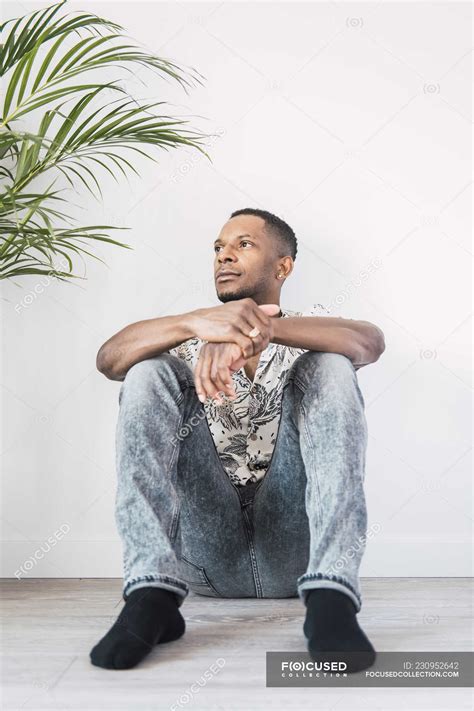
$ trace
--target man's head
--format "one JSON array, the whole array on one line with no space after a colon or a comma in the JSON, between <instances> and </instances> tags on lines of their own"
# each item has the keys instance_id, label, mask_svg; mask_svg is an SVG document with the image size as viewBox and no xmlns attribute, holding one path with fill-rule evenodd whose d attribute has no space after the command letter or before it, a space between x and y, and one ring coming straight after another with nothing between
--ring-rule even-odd
<instances>
[{"instance_id":1,"label":"man's head","mask_svg":"<svg viewBox=\"0 0 474 711\"><path fill-rule=\"evenodd\" d=\"M216 289L219 300L223 302L250 297L261 303L276 303L271 299L279 298L280 291L286 277L291 273L297 252L297 240L293 231L286 222L269 212L259 209L245 208L233 212L223 227L214 245L215 255L214 269ZM219 276L222 271L234 272L234 276Z\"/></svg>"}]
</instances>

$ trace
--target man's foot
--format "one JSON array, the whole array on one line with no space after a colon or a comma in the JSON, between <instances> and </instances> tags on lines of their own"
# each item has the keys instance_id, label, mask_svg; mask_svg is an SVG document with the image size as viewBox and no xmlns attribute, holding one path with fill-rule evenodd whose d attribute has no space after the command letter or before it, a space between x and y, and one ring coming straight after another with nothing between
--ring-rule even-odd
<instances>
[{"instance_id":1,"label":"man's foot","mask_svg":"<svg viewBox=\"0 0 474 711\"><path fill-rule=\"evenodd\" d=\"M127 669L136 666L153 648L156 644L176 640L185 633L185 622L179 610L175 594L168 590L151 586L138 589L131 592L117 620L109 631L91 651L90 658L93 665L109 669Z\"/></svg>"},{"instance_id":2,"label":"man's foot","mask_svg":"<svg viewBox=\"0 0 474 711\"><path fill-rule=\"evenodd\" d=\"M306 601L306 615L303 630L308 642L308 651L313 661L343 661L347 663L347 672L354 673L370 667L375 661L376 653L372 645L358 623L356 616L356 608L351 598L343 592L329 588L315 588L308 593Z\"/></svg>"}]
</instances>

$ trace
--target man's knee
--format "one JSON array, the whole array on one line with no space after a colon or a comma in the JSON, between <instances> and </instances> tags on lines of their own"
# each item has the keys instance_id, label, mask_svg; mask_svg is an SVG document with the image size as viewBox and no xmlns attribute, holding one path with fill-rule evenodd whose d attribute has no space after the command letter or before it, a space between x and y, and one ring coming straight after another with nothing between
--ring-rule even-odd
<instances>
[{"instance_id":1,"label":"man's knee","mask_svg":"<svg viewBox=\"0 0 474 711\"><path fill-rule=\"evenodd\" d=\"M348 357L342 354L317 351L307 351L298 357L292 365L292 369L298 372L302 372L310 376L316 375L319 377L324 376L341 377L350 376L351 380L355 372L354 366Z\"/></svg>"},{"instance_id":2,"label":"man's knee","mask_svg":"<svg viewBox=\"0 0 474 711\"><path fill-rule=\"evenodd\" d=\"M359 386L355 369L350 359L342 354L316 351L307 351L297 358L292 366L289 377L293 377L309 397L311 392L316 397L326 397L342 404L346 399L357 400L363 407L364 401Z\"/></svg>"},{"instance_id":3,"label":"man's knee","mask_svg":"<svg viewBox=\"0 0 474 711\"><path fill-rule=\"evenodd\" d=\"M177 356L165 352L151 358L143 360L135 364L128 370L124 380L124 382L137 381L148 381L155 378L157 374L169 371L171 369L176 368L176 361L179 365L181 362Z\"/></svg>"},{"instance_id":4,"label":"man's knee","mask_svg":"<svg viewBox=\"0 0 474 711\"><path fill-rule=\"evenodd\" d=\"M177 379L181 383L187 382L192 375L184 362L180 360L177 356L167 353L163 353L153 357L139 362L133 365L127 372L120 391L119 402L121 402L124 393L127 392L135 397L141 395L146 396L152 390L157 388L162 391L164 384L173 382Z\"/></svg>"}]
</instances>

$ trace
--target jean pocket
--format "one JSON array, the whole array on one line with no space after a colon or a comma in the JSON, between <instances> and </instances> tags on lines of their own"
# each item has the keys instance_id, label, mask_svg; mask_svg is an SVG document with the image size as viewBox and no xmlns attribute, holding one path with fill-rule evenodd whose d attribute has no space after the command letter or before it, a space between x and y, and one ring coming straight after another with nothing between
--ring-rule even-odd
<instances>
[{"instance_id":1,"label":"jean pocket","mask_svg":"<svg viewBox=\"0 0 474 711\"><path fill-rule=\"evenodd\" d=\"M220 597L220 594L214 587L207 576L204 567L196 564L187 559L185 556L181 555L178 560L180 571L182 578L194 592L203 595Z\"/></svg>"}]
</instances>

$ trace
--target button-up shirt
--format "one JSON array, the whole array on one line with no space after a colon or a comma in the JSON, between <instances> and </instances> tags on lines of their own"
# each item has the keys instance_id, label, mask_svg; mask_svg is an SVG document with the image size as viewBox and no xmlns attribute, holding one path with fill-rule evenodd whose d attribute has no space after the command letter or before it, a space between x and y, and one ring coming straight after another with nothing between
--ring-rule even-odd
<instances>
[{"instance_id":1,"label":"button-up shirt","mask_svg":"<svg viewBox=\"0 0 474 711\"><path fill-rule=\"evenodd\" d=\"M253 382L249 379L243 367L231 375L236 395L234 401L224 395L222 405L217 404L212 398L208 398L204 404L205 414L216 449L223 466L231 481L238 487L251 482L256 482L263 478L268 468L276 440L281 412L282 392L288 370L297 357L309 349L295 348L272 342L261 352ZM204 342L200 338L194 337L167 351L185 361L193 371L198 361L200 350ZM302 312L281 308L281 317L329 316L328 310L319 303Z\"/></svg>"}]
</instances>

